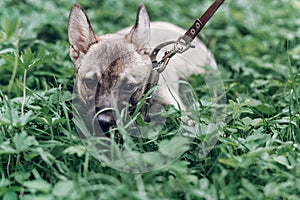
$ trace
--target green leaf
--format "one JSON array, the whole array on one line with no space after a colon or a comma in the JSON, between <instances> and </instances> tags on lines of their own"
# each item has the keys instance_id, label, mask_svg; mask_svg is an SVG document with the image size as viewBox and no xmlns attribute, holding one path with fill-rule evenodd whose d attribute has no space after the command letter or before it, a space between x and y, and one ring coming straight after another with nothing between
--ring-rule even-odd
<instances>
[{"instance_id":1,"label":"green leaf","mask_svg":"<svg viewBox=\"0 0 300 200\"><path fill-rule=\"evenodd\" d=\"M273 159L274 161L284 166L288 169L292 169L293 167L289 162L287 158L284 156L275 156Z\"/></svg>"},{"instance_id":2,"label":"green leaf","mask_svg":"<svg viewBox=\"0 0 300 200\"><path fill-rule=\"evenodd\" d=\"M31 68L33 65L34 67L35 62L36 62L34 58L35 55L32 53L31 48L28 48L26 49L21 53L20 60L21 61L20 64L21 67L27 70Z\"/></svg>"},{"instance_id":3,"label":"green leaf","mask_svg":"<svg viewBox=\"0 0 300 200\"><path fill-rule=\"evenodd\" d=\"M38 179L36 180L23 182L25 183L23 185L29 189L31 191L35 193L36 192L49 192L51 188L51 184L50 184L46 181L42 179Z\"/></svg>"},{"instance_id":4,"label":"green leaf","mask_svg":"<svg viewBox=\"0 0 300 200\"><path fill-rule=\"evenodd\" d=\"M0 125L10 125L11 124L11 120L0 114Z\"/></svg>"},{"instance_id":5,"label":"green leaf","mask_svg":"<svg viewBox=\"0 0 300 200\"><path fill-rule=\"evenodd\" d=\"M0 144L0 155L3 154L16 154L17 152L16 150L11 147L10 141L5 141L1 143Z\"/></svg>"},{"instance_id":6,"label":"green leaf","mask_svg":"<svg viewBox=\"0 0 300 200\"><path fill-rule=\"evenodd\" d=\"M239 164L238 160L234 158L221 158L218 160L219 162L232 167L234 168L238 168Z\"/></svg>"},{"instance_id":7,"label":"green leaf","mask_svg":"<svg viewBox=\"0 0 300 200\"><path fill-rule=\"evenodd\" d=\"M48 152L44 151L41 147L39 147L35 150L38 152L42 159L44 161L50 166L52 165L54 160L55 160L55 157Z\"/></svg>"},{"instance_id":8,"label":"green leaf","mask_svg":"<svg viewBox=\"0 0 300 200\"><path fill-rule=\"evenodd\" d=\"M86 147L82 146L83 145L79 145L77 146L71 146L64 150L63 153L65 154L72 155L76 154L78 157L82 157L86 152Z\"/></svg>"},{"instance_id":9,"label":"green leaf","mask_svg":"<svg viewBox=\"0 0 300 200\"><path fill-rule=\"evenodd\" d=\"M242 121L244 125L249 126L255 126L259 124L260 121L261 123L262 119L258 118L256 119L252 119L249 117L244 117L246 118L242 118L241 121Z\"/></svg>"},{"instance_id":10,"label":"green leaf","mask_svg":"<svg viewBox=\"0 0 300 200\"><path fill-rule=\"evenodd\" d=\"M260 199L262 198L262 194L261 193L258 189L257 185L256 185L252 183L248 180L243 178L241 181L243 189L240 189L241 193L242 193L250 199L254 197L255 195L255 198Z\"/></svg>"},{"instance_id":11,"label":"green leaf","mask_svg":"<svg viewBox=\"0 0 300 200\"><path fill-rule=\"evenodd\" d=\"M40 51L42 50L36 52L32 52L31 48L27 48L21 53L20 60L19 64L21 68L28 70L38 65L47 61L46 57L45 52Z\"/></svg>"},{"instance_id":12,"label":"green leaf","mask_svg":"<svg viewBox=\"0 0 300 200\"><path fill-rule=\"evenodd\" d=\"M271 115L275 113L276 111L274 107L274 106L267 104L261 104L263 105L259 105L255 107L254 108L260 112L267 115Z\"/></svg>"},{"instance_id":13,"label":"green leaf","mask_svg":"<svg viewBox=\"0 0 300 200\"><path fill-rule=\"evenodd\" d=\"M174 170L174 171L182 173L186 173L188 171L188 167L189 163L190 162L177 160L168 167L170 170Z\"/></svg>"},{"instance_id":14,"label":"green leaf","mask_svg":"<svg viewBox=\"0 0 300 200\"><path fill-rule=\"evenodd\" d=\"M22 127L26 125L26 124L30 122L33 114L33 113L31 110L29 111L22 116L21 116L20 120L19 120Z\"/></svg>"},{"instance_id":15,"label":"green leaf","mask_svg":"<svg viewBox=\"0 0 300 200\"><path fill-rule=\"evenodd\" d=\"M2 28L5 33L5 40L9 40L12 35L16 32L18 24L18 18L16 16L12 15L5 14L2 19Z\"/></svg>"},{"instance_id":16,"label":"green leaf","mask_svg":"<svg viewBox=\"0 0 300 200\"><path fill-rule=\"evenodd\" d=\"M31 174L28 172L17 172L13 174L14 179L18 182L18 183L23 184L23 182L29 178Z\"/></svg>"},{"instance_id":17,"label":"green leaf","mask_svg":"<svg viewBox=\"0 0 300 200\"><path fill-rule=\"evenodd\" d=\"M66 101L64 102L68 101L71 101L74 97L74 95L68 91L67 91L65 92L64 92L62 97L62 101Z\"/></svg>"},{"instance_id":18,"label":"green leaf","mask_svg":"<svg viewBox=\"0 0 300 200\"><path fill-rule=\"evenodd\" d=\"M67 197L75 190L74 186L74 183L71 181L60 181L56 183L53 189L53 194L58 197L65 198L63 197Z\"/></svg>"},{"instance_id":19,"label":"green leaf","mask_svg":"<svg viewBox=\"0 0 300 200\"><path fill-rule=\"evenodd\" d=\"M18 134L18 133L14 136L13 141L15 145L17 151L20 152L27 150L30 146L36 145L38 144L35 138L36 137L30 136L28 136L27 133L23 132L20 134Z\"/></svg>"},{"instance_id":20,"label":"green leaf","mask_svg":"<svg viewBox=\"0 0 300 200\"><path fill-rule=\"evenodd\" d=\"M50 194L35 194L31 195L27 195L21 196L23 197L19 200L54 200L53 196Z\"/></svg>"},{"instance_id":21,"label":"green leaf","mask_svg":"<svg viewBox=\"0 0 300 200\"><path fill-rule=\"evenodd\" d=\"M18 200L18 197L16 193L12 191L9 191L5 192L3 196L3 200Z\"/></svg>"}]
</instances>

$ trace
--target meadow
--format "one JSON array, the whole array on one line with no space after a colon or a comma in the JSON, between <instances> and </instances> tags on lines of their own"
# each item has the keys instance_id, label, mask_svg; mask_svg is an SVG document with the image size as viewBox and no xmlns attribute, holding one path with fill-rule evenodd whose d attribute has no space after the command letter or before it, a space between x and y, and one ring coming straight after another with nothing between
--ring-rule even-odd
<instances>
[{"instance_id":1,"label":"meadow","mask_svg":"<svg viewBox=\"0 0 300 200\"><path fill-rule=\"evenodd\" d=\"M222 105L226 112L221 129L222 133L209 153L205 157L200 157L202 134L198 135L185 153L173 163L161 169L141 174L128 173L116 170L99 161L88 152L78 136L75 126L72 111L74 69L68 53L67 26L69 12L75 1L85 8L96 33L102 34L116 31L124 27L133 25L136 15L136 9L141 1L135 0L70 1L66 0L0 0L0 164L0 200L33 200L134 199L180 199L184 200L203 199L268 199L272 200L281 199L298 200L300 195L300 4L298 0L257 1L235 0L227 0L201 33L201 38L215 56L225 89L226 100ZM212 2L211 0L172 0L150 1L144 1L152 21L168 21L187 29L194 21ZM209 107L206 103L209 98L208 90L201 76L193 76L190 80L202 106L200 119L203 124L209 121Z\"/></svg>"}]
</instances>

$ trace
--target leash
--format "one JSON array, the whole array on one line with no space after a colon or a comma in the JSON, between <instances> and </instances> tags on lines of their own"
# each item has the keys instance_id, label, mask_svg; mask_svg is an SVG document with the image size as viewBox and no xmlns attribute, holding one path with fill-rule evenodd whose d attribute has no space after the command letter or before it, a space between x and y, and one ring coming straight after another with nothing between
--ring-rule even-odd
<instances>
[{"instance_id":1,"label":"leash","mask_svg":"<svg viewBox=\"0 0 300 200\"><path fill-rule=\"evenodd\" d=\"M178 41L171 41L165 42L161 44L154 48L150 55L150 56L152 63L152 72L149 78L148 84L145 91L146 93L152 86L157 85L159 77L159 74L164 71L171 58L176 54L178 53L182 53L186 51L190 48L193 47L192 42L197 36L209 20L223 3L226 0L215 0L207 10L197 19L196 20L184 35L180 36L177 40ZM157 61L157 56L159 52L162 48L172 44L174 44L173 48L169 51L166 51L165 54L160 61Z\"/></svg>"},{"instance_id":2,"label":"leash","mask_svg":"<svg viewBox=\"0 0 300 200\"><path fill-rule=\"evenodd\" d=\"M154 69L158 69L158 66L163 64L164 69L167 64L170 59L171 58L177 53L182 53L189 49L192 46L191 43L197 36L209 20L223 3L226 0L215 0L211 5L193 24L184 35L179 37L176 42L166 42L159 45L155 48L154 49L151 54L150 57L154 66ZM176 43L175 44L172 50L166 52L166 53L161 60L158 63L156 58L160 50L164 47L173 43L174 43ZM159 71L164 71L160 69Z\"/></svg>"}]
</instances>

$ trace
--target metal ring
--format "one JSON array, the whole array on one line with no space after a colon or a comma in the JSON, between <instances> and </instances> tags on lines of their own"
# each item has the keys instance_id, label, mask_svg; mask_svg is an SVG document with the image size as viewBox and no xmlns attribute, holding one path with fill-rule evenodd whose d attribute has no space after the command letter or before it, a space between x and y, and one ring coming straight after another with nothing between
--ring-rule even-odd
<instances>
[{"instance_id":1,"label":"metal ring","mask_svg":"<svg viewBox=\"0 0 300 200\"><path fill-rule=\"evenodd\" d=\"M153 63L153 61L156 61L156 58L160 50L166 46L167 46L171 44L175 44L177 42L175 41L166 41L168 42L164 42L160 44L154 48L150 55L150 57Z\"/></svg>"},{"instance_id":2,"label":"metal ring","mask_svg":"<svg viewBox=\"0 0 300 200\"><path fill-rule=\"evenodd\" d=\"M194 35L196 31L194 31L196 30L192 28L190 31L191 34Z\"/></svg>"}]
</instances>

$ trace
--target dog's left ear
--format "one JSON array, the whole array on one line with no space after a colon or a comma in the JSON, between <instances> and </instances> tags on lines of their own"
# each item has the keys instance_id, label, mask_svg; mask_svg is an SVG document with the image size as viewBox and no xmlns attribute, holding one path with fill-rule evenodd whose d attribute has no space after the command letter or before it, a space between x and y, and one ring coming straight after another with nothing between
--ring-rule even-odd
<instances>
[{"instance_id":1,"label":"dog's left ear","mask_svg":"<svg viewBox=\"0 0 300 200\"><path fill-rule=\"evenodd\" d=\"M138 46L138 51L143 50L141 49L149 48L150 36L150 22L148 14L146 9L144 5L142 3L138 8L136 20L134 27L132 28L130 32L126 37L129 38L132 43L136 44L137 48Z\"/></svg>"}]
</instances>

